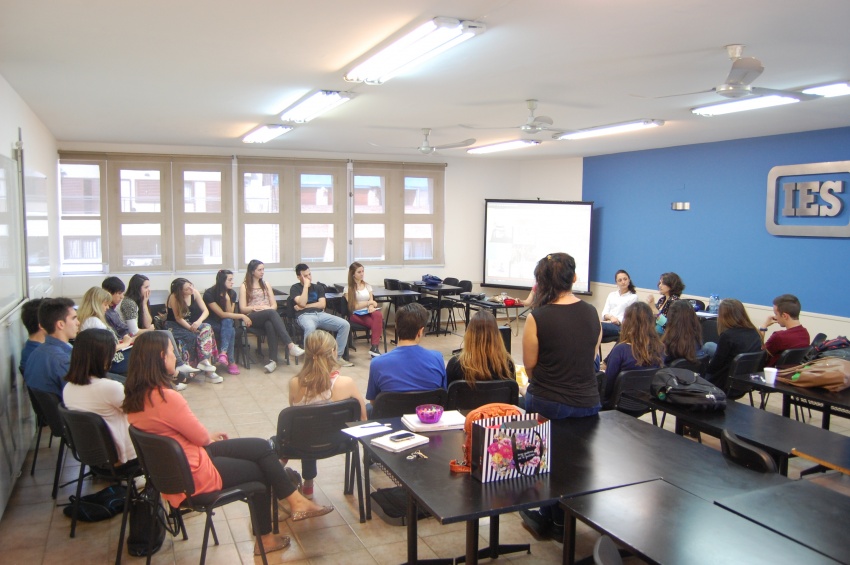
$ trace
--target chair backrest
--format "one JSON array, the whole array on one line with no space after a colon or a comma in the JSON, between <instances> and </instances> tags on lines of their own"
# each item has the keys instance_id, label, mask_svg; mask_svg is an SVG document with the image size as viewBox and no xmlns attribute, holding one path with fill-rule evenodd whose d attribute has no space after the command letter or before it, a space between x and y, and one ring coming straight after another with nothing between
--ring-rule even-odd
<instances>
[{"instance_id":1,"label":"chair backrest","mask_svg":"<svg viewBox=\"0 0 850 565\"><path fill-rule=\"evenodd\" d=\"M417 406L425 404L436 404L445 407L447 402L447 391L441 388L427 391L399 392L382 392L375 398L371 415L372 419L399 417L408 414L413 414Z\"/></svg>"},{"instance_id":2,"label":"chair backrest","mask_svg":"<svg viewBox=\"0 0 850 565\"><path fill-rule=\"evenodd\" d=\"M612 396L612 404L618 410L636 417L646 413L650 410L645 404L626 398L622 397L622 393L629 390L642 391L649 393L652 379L658 368L650 369L638 369L622 371L617 375Z\"/></svg>"},{"instance_id":3,"label":"chair backrest","mask_svg":"<svg viewBox=\"0 0 850 565\"><path fill-rule=\"evenodd\" d=\"M353 397L345 400L326 404L302 406L291 406L283 409L279 414L275 442L278 455L282 458L302 459L300 458L321 459L333 456L350 450L352 437L342 432L348 422L360 420L361 410L359 401Z\"/></svg>"},{"instance_id":4,"label":"chair backrest","mask_svg":"<svg viewBox=\"0 0 850 565\"><path fill-rule=\"evenodd\" d=\"M49 425L47 420L42 410L40 405L33 395L32 389L27 388L27 392L31 402L31 405L36 416L37 422L38 427L43 427Z\"/></svg>"},{"instance_id":5,"label":"chair backrest","mask_svg":"<svg viewBox=\"0 0 850 565\"><path fill-rule=\"evenodd\" d=\"M157 491L163 494L178 494L182 493L191 496L195 491L195 486L190 467L184 451L177 441L168 437L144 432L131 425L129 429L131 440L135 448L142 469Z\"/></svg>"},{"instance_id":6,"label":"chair backrest","mask_svg":"<svg viewBox=\"0 0 850 565\"><path fill-rule=\"evenodd\" d=\"M70 445L80 462L90 467L94 467L108 471L112 471L114 465L120 462L111 432L102 417L95 413L70 409L60 405L58 410L66 431L66 438L70 438Z\"/></svg>"},{"instance_id":7,"label":"chair backrest","mask_svg":"<svg viewBox=\"0 0 850 565\"><path fill-rule=\"evenodd\" d=\"M58 409L61 403L61 399L55 394L34 389L29 389L32 398L38 405L47 423L51 430L52 435L56 437L65 437L64 428L60 414Z\"/></svg>"},{"instance_id":8,"label":"chair backrest","mask_svg":"<svg viewBox=\"0 0 850 565\"><path fill-rule=\"evenodd\" d=\"M447 402L445 408L449 410L471 410L490 403L498 403L518 405L519 389L516 380L497 379L493 380L476 382L474 388L465 380L455 381L449 385L447 391Z\"/></svg>"},{"instance_id":9,"label":"chair backrest","mask_svg":"<svg viewBox=\"0 0 850 565\"><path fill-rule=\"evenodd\" d=\"M336 292L341 294L344 293L345 287L345 285L334 283L334 287L335 291Z\"/></svg>"},{"instance_id":10,"label":"chair backrest","mask_svg":"<svg viewBox=\"0 0 850 565\"><path fill-rule=\"evenodd\" d=\"M459 280L459 279L452 277L447 277L443 279L443 284L454 286L458 286Z\"/></svg>"},{"instance_id":11,"label":"chair backrest","mask_svg":"<svg viewBox=\"0 0 850 565\"><path fill-rule=\"evenodd\" d=\"M594 546L593 553L594 565L622 565L623 561L618 549L611 538L607 535L603 535L597 539Z\"/></svg>"},{"instance_id":12,"label":"chair backrest","mask_svg":"<svg viewBox=\"0 0 850 565\"><path fill-rule=\"evenodd\" d=\"M684 358L677 359L669 363L667 367L674 368L680 368L689 370L697 373L701 376L705 375L710 359L708 355L697 356L696 362L692 362Z\"/></svg>"},{"instance_id":13,"label":"chair backrest","mask_svg":"<svg viewBox=\"0 0 850 565\"><path fill-rule=\"evenodd\" d=\"M723 456L735 463L743 466L749 469L763 473L776 473L778 469L775 461L766 451L740 439L737 435L725 428L721 434L721 445Z\"/></svg>"},{"instance_id":14,"label":"chair backrest","mask_svg":"<svg viewBox=\"0 0 850 565\"><path fill-rule=\"evenodd\" d=\"M413 302L417 300L417 296L406 296L400 298L397 302L397 308ZM410 283L404 282L399 282L399 290L410 291L415 291L414 287Z\"/></svg>"},{"instance_id":15,"label":"chair backrest","mask_svg":"<svg viewBox=\"0 0 850 565\"><path fill-rule=\"evenodd\" d=\"M756 351L758 352L743 353L736 355L731 364L729 375L745 375L763 370L765 359L765 351Z\"/></svg>"},{"instance_id":16,"label":"chair backrest","mask_svg":"<svg viewBox=\"0 0 850 565\"><path fill-rule=\"evenodd\" d=\"M399 281L398 279L384 278L384 288L388 290L400 290Z\"/></svg>"},{"instance_id":17,"label":"chair backrest","mask_svg":"<svg viewBox=\"0 0 850 565\"><path fill-rule=\"evenodd\" d=\"M806 356L813 347L809 346L802 348L797 348L784 350L780 355L775 364L776 367L781 367L797 365L801 364Z\"/></svg>"},{"instance_id":18,"label":"chair backrest","mask_svg":"<svg viewBox=\"0 0 850 565\"><path fill-rule=\"evenodd\" d=\"M469 280L462 280L456 285L461 287L462 288L462 292L472 292L473 285L471 281Z\"/></svg>"},{"instance_id":19,"label":"chair backrest","mask_svg":"<svg viewBox=\"0 0 850 565\"><path fill-rule=\"evenodd\" d=\"M825 333L818 333L814 338L812 341L811 346L813 347L817 347L819 346L826 340L827 336Z\"/></svg>"}]
</instances>

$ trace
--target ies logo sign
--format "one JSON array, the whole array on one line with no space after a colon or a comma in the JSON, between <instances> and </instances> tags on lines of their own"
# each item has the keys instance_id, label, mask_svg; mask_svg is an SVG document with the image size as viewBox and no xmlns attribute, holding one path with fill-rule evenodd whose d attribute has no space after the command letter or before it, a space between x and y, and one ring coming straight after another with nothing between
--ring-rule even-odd
<instances>
[{"instance_id":1,"label":"ies logo sign","mask_svg":"<svg viewBox=\"0 0 850 565\"><path fill-rule=\"evenodd\" d=\"M832 162L779 166L773 167L769 172L767 186L766 229L770 234L784 236L829 237L850 237L850 210L846 204L850 196L850 161Z\"/></svg>"}]
</instances>

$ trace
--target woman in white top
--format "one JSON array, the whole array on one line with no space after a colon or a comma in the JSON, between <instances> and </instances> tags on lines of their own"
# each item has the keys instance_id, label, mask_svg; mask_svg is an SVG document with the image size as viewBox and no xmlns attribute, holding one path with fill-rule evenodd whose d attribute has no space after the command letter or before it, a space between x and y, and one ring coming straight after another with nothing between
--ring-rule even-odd
<instances>
[{"instance_id":1,"label":"woman in white top","mask_svg":"<svg viewBox=\"0 0 850 565\"><path fill-rule=\"evenodd\" d=\"M107 323L105 313L112 303L112 295L100 287L91 287L84 295L77 312L80 323L80 331L91 329L101 329L108 330L113 337L114 343L118 345L118 350L112 352L114 353L109 372L126 375L130 353L125 349L132 344L133 339L128 333L123 340L119 340L113 329Z\"/></svg>"},{"instance_id":2,"label":"woman in white top","mask_svg":"<svg viewBox=\"0 0 850 565\"><path fill-rule=\"evenodd\" d=\"M124 400L124 387L121 383L105 378L115 350L115 335L107 329L92 328L78 333L72 352L69 371L65 378L68 384L63 388L63 401L69 409L92 412L103 418L112 435L120 462L124 463L136 459L136 454L129 436L127 417L122 408ZM111 295L105 291L107 295L111 302Z\"/></svg>"},{"instance_id":3,"label":"woman in white top","mask_svg":"<svg viewBox=\"0 0 850 565\"><path fill-rule=\"evenodd\" d=\"M353 379L339 374L337 356L337 346L334 336L322 329L309 334L305 340L306 353L302 370L290 380L289 397L291 407L327 403L356 398L361 406L360 420L367 420L367 412L364 398ZM302 473L304 480L301 490L304 497L313 498L313 480L317 475L316 460L302 459Z\"/></svg>"},{"instance_id":4,"label":"woman in white top","mask_svg":"<svg viewBox=\"0 0 850 565\"><path fill-rule=\"evenodd\" d=\"M382 312L372 293L372 287L364 281L364 266L357 262L350 264L348 272L348 283L343 292L346 298L350 317L350 321L369 328L371 333L371 341L370 356L375 357L381 355L378 346L382 337L383 325L383 319Z\"/></svg>"},{"instance_id":5,"label":"woman in white top","mask_svg":"<svg viewBox=\"0 0 850 565\"><path fill-rule=\"evenodd\" d=\"M631 304L638 300L634 286L628 273L624 270L618 270L615 275L615 281L618 288L610 293L607 298L602 313L602 326L603 338L618 337L620 333L620 329L625 313L626 308Z\"/></svg>"}]
</instances>

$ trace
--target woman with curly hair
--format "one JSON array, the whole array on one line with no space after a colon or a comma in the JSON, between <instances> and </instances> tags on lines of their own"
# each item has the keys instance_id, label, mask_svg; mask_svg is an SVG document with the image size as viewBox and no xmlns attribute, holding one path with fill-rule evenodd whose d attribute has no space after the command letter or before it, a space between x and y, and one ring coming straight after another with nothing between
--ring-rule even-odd
<instances>
[{"instance_id":1,"label":"woman with curly hair","mask_svg":"<svg viewBox=\"0 0 850 565\"><path fill-rule=\"evenodd\" d=\"M298 374L291 379L289 394L290 406L299 406L324 404L353 398L357 399L361 407L361 420L367 420L366 402L352 378L340 375L337 359L337 346L334 336L322 329L309 334L305 340L305 351L304 364ZM313 498L314 480L317 475L316 460L302 459L302 473L304 481L301 487L302 494L309 499Z\"/></svg>"},{"instance_id":2,"label":"woman with curly hair","mask_svg":"<svg viewBox=\"0 0 850 565\"><path fill-rule=\"evenodd\" d=\"M635 369L657 368L662 365L664 353L664 346L655 328L655 320L651 309L647 303L635 302L626 308L625 317L621 330L620 341L612 350L608 357L605 372L605 390L604 395L606 402L610 403L616 380L620 372Z\"/></svg>"},{"instance_id":3,"label":"woman with curly hair","mask_svg":"<svg viewBox=\"0 0 850 565\"><path fill-rule=\"evenodd\" d=\"M673 272L669 272L661 274L658 284L658 288L661 295L656 303L654 295L650 294L647 298L647 303L651 308L656 320L656 328L659 334L663 332L667 322L667 315L670 305L675 301L679 300L681 295L685 289L685 285L679 275Z\"/></svg>"}]
</instances>

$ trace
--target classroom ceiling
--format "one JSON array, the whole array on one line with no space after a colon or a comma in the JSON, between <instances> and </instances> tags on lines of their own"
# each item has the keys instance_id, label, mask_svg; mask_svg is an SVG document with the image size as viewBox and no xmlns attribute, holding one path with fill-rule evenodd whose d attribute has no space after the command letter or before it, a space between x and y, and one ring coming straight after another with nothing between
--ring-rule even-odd
<instances>
[{"instance_id":1,"label":"classroom ceiling","mask_svg":"<svg viewBox=\"0 0 850 565\"><path fill-rule=\"evenodd\" d=\"M723 83L731 67L724 45L745 43L744 55L758 57L766 69L752 85L786 90L850 79L850 3L846 0L515 0L313 0L251 0L247 2L216 0L78 1L0 0L0 72L64 146L92 143L174 146L201 146L245 150L240 137L262 123L277 123L282 109L315 89L355 91L357 98L265 145L263 149L360 155L398 155L420 160L460 157L472 159L526 159L586 156L845 126L850 126L850 95L711 118L692 116L691 107L724 99L715 93L659 98L655 97L705 90ZM487 24L487 32L380 86L345 83L342 75L389 37L437 16L476 20ZM554 141L547 131L530 136L515 129L468 129L459 125L520 126L527 118L526 99L539 99L538 115L551 116L557 128L579 129L644 118L666 120L663 128L580 141ZM431 144L439 145L475 137L480 145L521 138L543 140L537 147L487 156L466 155L465 149L450 149L428 158L416 152L424 127L432 128Z\"/></svg>"}]
</instances>

